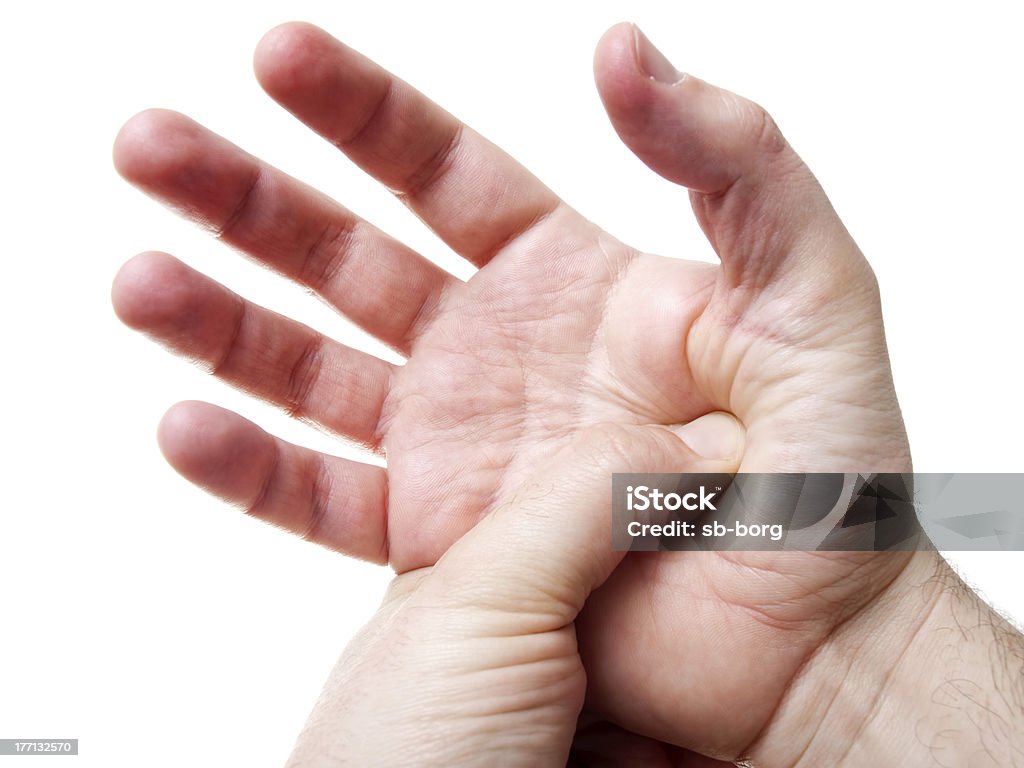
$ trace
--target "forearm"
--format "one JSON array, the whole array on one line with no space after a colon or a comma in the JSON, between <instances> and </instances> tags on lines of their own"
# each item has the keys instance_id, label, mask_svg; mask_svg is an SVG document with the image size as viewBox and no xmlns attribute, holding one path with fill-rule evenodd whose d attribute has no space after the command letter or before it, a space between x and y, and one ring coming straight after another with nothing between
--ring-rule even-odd
<instances>
[{"instance_id":1,"label":"forearm","mask_svg":"<svg viewBox=\"0 0 1024 768\"><path fill-rule=\"evenodd\" d=\"M906 691L913 685L915 672L928 683L928 699L916 726L916 740L937 765L1024 766L1024 636L993 610L952 573L942 575L944 589L937 609L919 636L919 642L907 662L907 673L901 683Z\"/></svg>"},{"instance_id":2,"label":"forearm","mask_svg":"<svg viewBox=\"0 0 1024 768\"><path fill-rule=\"evenodd\" d=\"M1024 637L968 588L935 552L919 552L877 602L836 631L793 682L769 728L752 751L757 768L829 766L844 768L887 765L1000 767L1024 765Z\"/></svg>"}]
</instances>

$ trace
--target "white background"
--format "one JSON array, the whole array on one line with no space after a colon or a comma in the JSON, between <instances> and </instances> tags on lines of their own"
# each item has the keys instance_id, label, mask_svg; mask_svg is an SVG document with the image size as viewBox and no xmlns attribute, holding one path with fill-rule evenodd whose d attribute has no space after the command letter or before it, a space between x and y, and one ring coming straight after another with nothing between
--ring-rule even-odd
<instances>
[{"instance_id":1,"label":"white background","mask_svg":"<svg viewBox=\"0 0 1024 768\"><path fill-rule=\"evenodd\" d=\"M378 349L298 289L281 283L131 189L114 174L110 143L123 120L148 105L177 108L328 193L463 276L469 273L401 205L263 95L251 75L251 50L265 29L293 17L314 21L406 78L526 163L573 205L642 250L710 259L683 193L652 174L619 143L602 112L591 78L592 48L605 28L622 19L636 20L677 66L765 103L820 179L879 274L896 379L919 471L1024 471L1020 391L1022 154L1020 136L1021 19L1013 4L849 4L601 2L563 3L198 2L169 3L34 3L3 12L0 70L3 88L2 150L3 490L0 505L0 738L76 737L82 740L78 765L280 765L346 638L370 615L388 578L386 570L352 562L255 522L190 487L163 464L152 435L163 409L177 400L198 397L236 409L281 436L347 456L359 454L242 397L119 326L109 307L109 283L120 263L142 249L168 250L254 300L294 315L350 343ZM1024 553L956 556L966 576L1006 613L1024 618Z\"/></svg>"}]
</instances>

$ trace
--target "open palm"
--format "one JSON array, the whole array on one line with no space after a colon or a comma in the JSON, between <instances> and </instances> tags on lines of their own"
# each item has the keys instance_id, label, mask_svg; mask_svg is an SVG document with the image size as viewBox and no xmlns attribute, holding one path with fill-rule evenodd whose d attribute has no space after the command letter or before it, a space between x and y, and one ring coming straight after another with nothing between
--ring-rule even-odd
<instances>
[{"instance_id":1,"label":"open palm","mask_svg":"<svg viewBox=\"0 0 1024 768\"><path fill-rule=\"evenodd\" d=\"M403 83L316 28L293 23L270 32L257 51L256 73L269 94L392 190L452 248L481 269L464 283L328 199L176 113L149 110L126 124L117 141L114 158L122 175L266 265L302 283L408 359L396 367L249 302L164 254L143 254L126 265L115 282L114 303L121 318L240 387L387 457L387 469L346 461L283 442L234 414L198 402L178 405L163 422L160 441L171 463L190 479L259 516L350 555L391 563L399 572L431 564L458 538L532 475L581 427L607 424L680 426L716 410L735 414L747 432L730 466L745 471L904 471L910 458L891 382L874 277L814 179L758 106L671 69L630 26L614 27L600 44L596 65L598 86L617 132L654 171L690 188L693 206L722 266L640 254L589 223L498 149ZM724 756L746 747L766 725L794 674L832 629L885 587L905 562L900 557L708 554L704 556L631 555L595 599L582 619L584 654L599 660L590 678L595 703L628 727ZM709 664L684 680L663 680L644 655L683 644L693 654L739 655L755 644L774 658L760 679ZM714 702L680 703L694 684L722 691ZM718 729L741 685L747 708ZM687 469L682 455L665 455L663 471Z\"/></svg>"}]
</instances>

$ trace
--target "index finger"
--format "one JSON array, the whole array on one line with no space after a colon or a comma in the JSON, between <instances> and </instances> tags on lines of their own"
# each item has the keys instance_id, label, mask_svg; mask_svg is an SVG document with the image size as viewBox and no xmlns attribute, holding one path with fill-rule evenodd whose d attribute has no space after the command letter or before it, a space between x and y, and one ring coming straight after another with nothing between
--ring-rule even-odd
<instances>
[{"instance_id":1,"label":"index finger","mask_svg":"<svg viewBox=\"0 0 1024 768\"><path fill-rule=\"evenodd\" d=\"M303 23L289 23L271 30L259 44L254 58L257 78L268 94L396 194L454 250L478 266L486 263L499 251L564 205L556 195L512 158L403 81L317 27Z\"/></svg>"}]
</instances>

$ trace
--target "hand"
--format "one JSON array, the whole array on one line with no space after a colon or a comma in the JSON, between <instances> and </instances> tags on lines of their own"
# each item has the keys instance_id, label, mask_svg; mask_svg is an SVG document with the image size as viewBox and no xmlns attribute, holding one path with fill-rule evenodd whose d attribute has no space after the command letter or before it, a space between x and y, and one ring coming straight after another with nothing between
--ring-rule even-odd
<instances>
[{"instance_id":1,"label":"hand","mask_svg":"<svg viewBox=\"0 0 1024 768\"><path fill-rule=\"evenodd\" d=\"M578 652L573 622L589 593L606 578L624 554L606 546L611 517L607 478L611 471L660 472L671 466L693 472L730 471L730 463L700 458L684 442L714 430L739 429L715 414L672 432L657 427L603 427L582 431L553 460L448 550L436 565L396 576L379 611L346 649L297 744L288 766L455 766L480 765L565 766L575 737L572 765L607 765L617 749L629 755L628 766L645 755L644 765L711 766L706 760L626 734L577 728L587 680Z\"/></svg>"},{"instance_id":2,"label":"hand","mask_svg":"<svg viewBox=\"0 0 1024 768\"><path fill-rule=\"evenodd\" d=\"M747 428L741 471L906 471L911 461L888 366L877 291L869 268L814 179L760 107L691 77L683 78L630 26L614 27L600 43L596 61L598 86L613 123L627 145L658 173L691 189L692 206L722 261L721 267L636 253L580 217L505 155L389 74L312 27L289 24L270 33L257 50L256 73L269 93L396 193L455 250L482 268L467 284L456 280L337 205L173 112L145 112L123 128L114 153L119 170L139 186L213 229L225 241L316 291L351 319L409 357L405 366L393 367L253 305L164 255L146 254L124 267L114 286L114 304L123 319L228 380L298 415L386 454L388 471L327 457L278 441L235 415L196 403L177 407L162 423L161 444L170 461L187 477L255 514L352 555L391 562L399 572L429 564L565 445L573 431L597 423L679 425L716 410L734 413ZM802 748L816 720L783 735L769 729L784 704L802 701L796 680L827 678L831 670L815 663L840 628L854 627L880 594L899 595L934 565L926 556L911 570L906 555L717 553L701 557L631 556L594 600L580 624L594 706L635 730L722 757ZM681 675L664 675L663 660L681 649L698 662Z\"/></svg>"}]
</instances>

